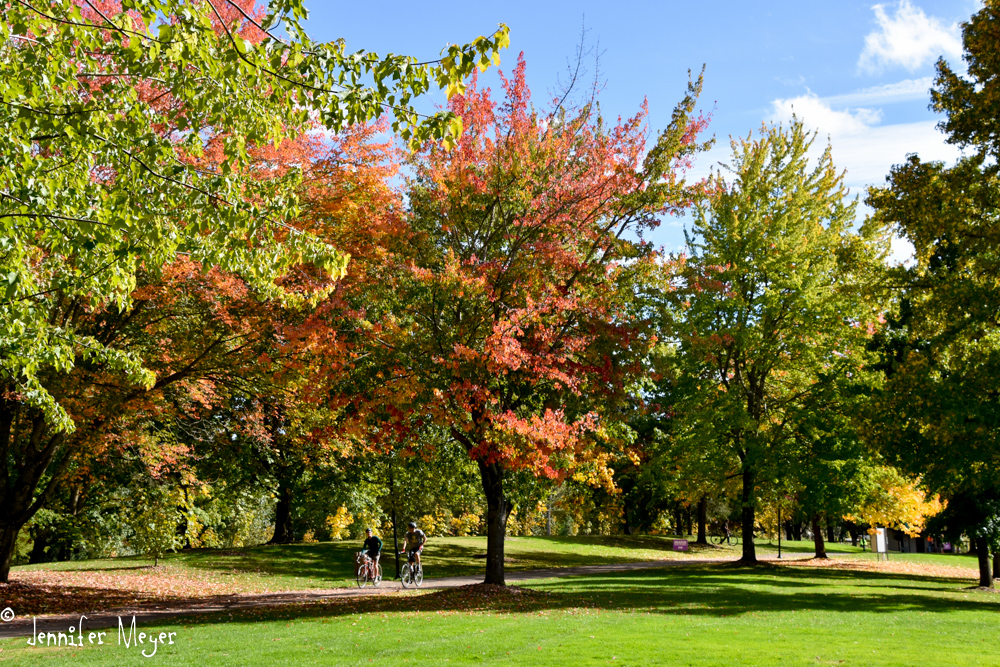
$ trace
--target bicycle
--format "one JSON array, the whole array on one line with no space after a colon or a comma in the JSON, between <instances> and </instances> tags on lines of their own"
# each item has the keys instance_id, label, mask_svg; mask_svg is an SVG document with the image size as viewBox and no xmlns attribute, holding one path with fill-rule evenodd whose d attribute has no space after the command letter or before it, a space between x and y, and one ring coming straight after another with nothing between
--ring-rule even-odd
<instances>
[{"instance_id":1,"label":"bicycle","mask_svg":"<svg viewBox=\"0 0 1000 667\"><path fill-rule=\"evenodd\" d=\"M357 567L356 578L358 587L362 588L370 582L374 588L381 584L382 576L380 564L375 561L362 551L357 554L356 559Z\"/></svg>"},{"instance_id":2,"label":"bicycle","mask_svg":"<svg viewBox=\"0 0 1000 667\"><path fill-rule=\"evenodd\" d=\"M735 535L731 534L728 538L724 535L714 535L709 539L712 544L721 546L723 543L733 546L738 546L740 543L740 538Z\"/></svg>"},{"instance_id":3,"label":"bicycle","mask_svg":"<svg viewBox=\"0 0 1000 667\"><path fill-rule=\"evenodd\" d=\"M423 576L422 565L416 563L414 558L411 556L406 564L404 564L400 570L400 578L403 588L409 588L410 586L419 587L423 580ZM398 553L402 555L407 553L406 550Z\"/></svg>"}]
</instances>

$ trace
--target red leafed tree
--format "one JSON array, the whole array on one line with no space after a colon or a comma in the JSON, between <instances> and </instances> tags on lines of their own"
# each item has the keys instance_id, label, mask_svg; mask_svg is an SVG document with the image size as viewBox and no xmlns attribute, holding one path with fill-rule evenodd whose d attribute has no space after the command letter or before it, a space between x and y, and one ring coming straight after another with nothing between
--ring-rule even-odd
<instances>
[{"instance_id":1,"label":"red leafed tree","mask_svg":"<svg viewBox=\"0 0 1000 667\"><path fill-rule=\"evenodd\" d=\"M356 293L358 331L365 330L370 348L352 363L355 381L345 400L352 414L380 436L395 432L417 446L421 428L442 428L478 463L488 510L487 583L504 584L504 535L511 506L504 487L511 471L526 470L552 478L598 465L602 456L598 444L640 368L640 357L647 349L646 324L636 303L638 279L656 258L650 245L641 241L641 233L656 226L660 216L687 206L693 194L680 175L700 145L695 141L706 120L692 116L701 82L693 80L669 127L650 145L643 108L634 118L606 124L593 103L541 113L532 109L522 57L510 78L502 78L504 97L498 102L473 79L465 94L453 97L448 108L463 120L464 133L453 151L430 144L413 157L408 216L400 233L388 240L381 280Z\"/></svg>"}]
</instances>

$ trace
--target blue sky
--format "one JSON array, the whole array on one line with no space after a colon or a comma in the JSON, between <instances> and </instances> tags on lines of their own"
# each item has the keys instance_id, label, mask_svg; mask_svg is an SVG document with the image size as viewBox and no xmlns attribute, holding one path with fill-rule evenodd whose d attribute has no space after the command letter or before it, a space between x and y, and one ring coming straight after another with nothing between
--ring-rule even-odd
<instances>
[{"instance_id":1,"label":"blue sky","mask_svg":"<svg viewBox=\"0 0 1000 667\"><path fill-rule=\"evenodd\" d=\"M500 21L511 27L511 48L503 56L502 70L510 68L521 50L526 56L529 83L536 101L545 102L578 44L582 22L588 29L588 41L601 45L601 71L607 84L600 101L606 116L633 115L645 97L649 101L651 129L663 127L683 93L688 71L706 66L702 108L714 111L709 132L717 137L717 148L699 160L695 173L704 173L714 162L727 157L729 136L744 136L766 121L787 120L793 111L832 143L835 163L846 170L852 193L862 193L864 185L882 182L890 167L914 151L926 159L952 160L958 154L933 127L938 119L927 107L934 62L941 55L960 68L961 43L959 25L981 7L979 0L907 0L887 2L718 1L690 2L590 2L420 3L383 0L369 4L311 0L308 28L313 39L345 38L349 48L400 53L433 59L447 43L463 42L492 31ZM673 251L683 243L680 220L667 220L649 239ZM901 246L896 252L901 259L907 251ZM444 101L440 94L425 103Z\"/></svg>"}]
</instances>

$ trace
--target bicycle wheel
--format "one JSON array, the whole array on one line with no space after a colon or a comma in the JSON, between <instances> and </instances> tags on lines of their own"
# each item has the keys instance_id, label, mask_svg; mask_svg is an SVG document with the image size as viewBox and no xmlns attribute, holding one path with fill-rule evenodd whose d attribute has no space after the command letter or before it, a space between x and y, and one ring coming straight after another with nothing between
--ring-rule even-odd
<instances>
[{"instance_id":1,"label":"bicycle wheel","mask_svg":"<svg viewBox=\"0 0 1000 667\"><path fill-rule=\"evenodd\" d=\"M415 572L413 576L413 582L416 587L420 586L423 580L423 575L422 566L417 566Z\"/></svg>"},{"instance_id":2,"label":"bicycle wheel","mask_svg":"<svg viewBox=\"0 0 1000 667\"><path fill-rule=\"evenodd\" d=\"M358 567L356 579L358 587L362 588L366 585L368 577L366 564L362 564Z\"/></svg>"},{"instance_id":3,"label":"bicycle wheel","mask_svg":"<svg viewBox=\"0 0 1000 667\"><path fill-rule=\"evenodd\" d=\"M739 546L740 542L740 538L736 536L731 536L731 542L733 546Z\"/></svg>"},{"instance_id":4,"label":"bicycle wheel","mask_svg":"<svg viewBox=\"0 0 1000 667\"><path fill-rule=\"evenodd\" d=\"M404 564L400 571L400 580L403 588L407 588L412 584L411 577L411 572L409 564Z\"/></svg>"},{"instance_id":5,"label":"bicycle wheel","mask_svg":"<svg viewBox=\"0 0 1000 667\"><path fill-rule=\"evenodd\" d=\"M712 545L720 545L723 541L723 536L714 535L709 538Z\"/></svg>"}]
</instances>

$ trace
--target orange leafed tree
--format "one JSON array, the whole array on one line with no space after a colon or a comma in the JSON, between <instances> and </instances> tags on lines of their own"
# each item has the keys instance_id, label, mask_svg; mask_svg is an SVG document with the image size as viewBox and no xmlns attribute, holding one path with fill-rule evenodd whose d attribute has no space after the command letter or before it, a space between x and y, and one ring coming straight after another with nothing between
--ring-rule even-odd
<instances>
[{"instance_id":1,"label":"orange leafed tree","mask_svg":"<svg viewBox=\"0 0 1000 667\"><path fill-rule=\"evenodd\" d=\"M502 79L504 97L498 101L473 78L464 94L453 97L448 108L463 121L464 133L453 150L429 144L410 159L414 175L408 185L409 209L400 227L384 237L385 255L377 259L379 280L349 297L356 303L354 331L367 348L351 362L349 390L342 393L344 408L371 438L392 438L418 448L422 429L438 428L462 445L479 467L488 510L487 583L504 584L503 552L506 521L513 508L505 489L511 471L522 470L551 478L601 463L600 446L648 348L647 326L637 300L638 279L655 261L655 252L640 236L657 225L662 215L682 209L693 197L681 174L698 148L697 135L707 121L693 115L701 81L692 82L669 127L650 143L644 108L634 117L608 124L592 101L571 109L557 103L548 114L533 110L522 57L510 77Z\"/></svg>"}]
</instances>

